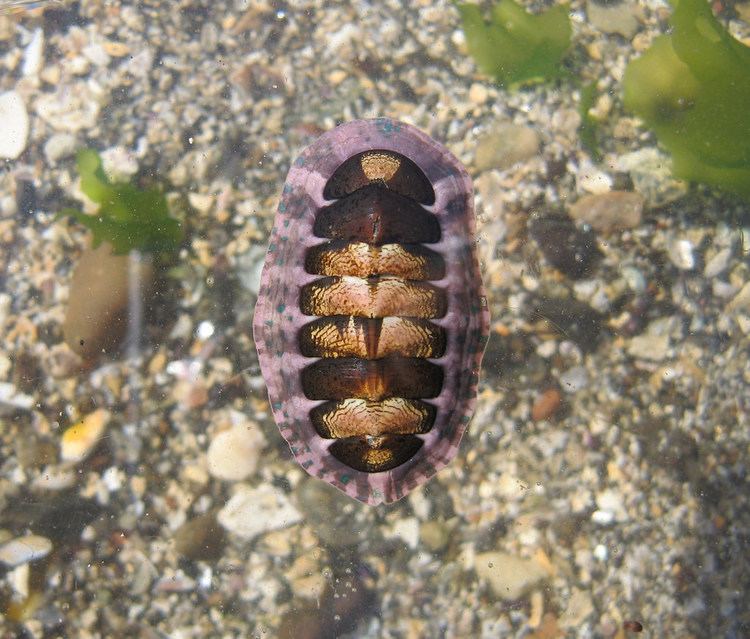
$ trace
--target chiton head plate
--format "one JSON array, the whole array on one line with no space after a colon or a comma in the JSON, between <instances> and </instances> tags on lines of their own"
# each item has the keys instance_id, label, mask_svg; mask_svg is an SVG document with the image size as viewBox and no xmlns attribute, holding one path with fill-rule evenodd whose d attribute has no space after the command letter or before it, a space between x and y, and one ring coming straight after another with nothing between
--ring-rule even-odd
<instances>
[{"instance_id":1,"label":"chiton head plate","mask_svg":"<svg viewBox=\"0 0 750 639\"><path fill-rule=\"evenodd\" d=\"M480 364L488 333L489 315L474 245L475 224L471 181L464 168L448 150L414 127L387 118L348 122L324 134L301 154L289 171L273 227L254 318L254 337L275 420L298 462L305 470L369 505L395 501L430 478L456 455L460 440L474 410Z\"/></svg>"}]
</instances>

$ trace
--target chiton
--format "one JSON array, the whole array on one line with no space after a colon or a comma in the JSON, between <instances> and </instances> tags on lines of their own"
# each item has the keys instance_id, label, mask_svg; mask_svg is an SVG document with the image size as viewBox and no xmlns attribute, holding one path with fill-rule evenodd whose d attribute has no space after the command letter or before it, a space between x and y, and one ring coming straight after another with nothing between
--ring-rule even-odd
<instances>
[{"instance_id":1,"label":"chiton","mask_svg":"<svg viewBox=\"0 0 750 639\"><path fill-rule=\"evenodd\" d=\"M289 171L270 238L253 323L254 337L274 417L294 456L305 470L369 505L395 501L431 477L457 454L459 442L474 410L480 364L488 333L489 314L475 250L472 184L464 168L448 150L417 129L397 121L383 118L348 122L324 134L301 154Z\"/></svg>"}]
</instances>

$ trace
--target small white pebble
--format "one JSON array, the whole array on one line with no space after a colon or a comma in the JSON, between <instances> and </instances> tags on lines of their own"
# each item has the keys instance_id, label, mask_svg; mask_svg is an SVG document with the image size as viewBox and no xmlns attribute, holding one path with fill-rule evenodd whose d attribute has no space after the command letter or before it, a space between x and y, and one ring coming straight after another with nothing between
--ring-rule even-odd
<instances>
[{"instance_id":1,"label":"small white pebble","mask_svg":"<svg viewBox=\"0 0 750 639\"><path fill-rule=\"evenodd\" d=\"M581 366L575 366L564 372L560 377L560 383L563 390L569 393L575 393L586 387L588 383L588 375L586 369Z\"/></svg>"},{"instance_id":2,"label":"small white pebble","mask_svg":"<svg viewBox=\"0 0 750 639\"><path fill-rule=\"evenodd\" d=\"M400 519L396 521L392 528L393 536L399 538L411 549L417 548L419 541L419 522L416 517L409 517L404 519Z\"/></svg>"},{"instance_id":3,"label":"small white pebble","mask_svg":"<svg viewBox=\"0 0 750 639\"><path fill-rule=\"evenodd\" d=\"M17 159L25 150L29 133L30 120L24 102L20 94L14 91L8 91L0 95L0 121L2 125L0 129L0 158Z\"/></svg>"},{"instance_id":4,"label":"small white pebble","mask_svg":"<svg viewBox=\"0 0 750 639\"><path fill-rule=\"evenodd\" d=\"M0 562L11 568L26 563L32 562L47 556L52 549L52 542L45 537L34 535L28 535L26 536L13 539L5 543L0 546Z\"/></svg>"},{"instance_id":5,"label":"small white pebble","mask_svg":"<svg viewBox=\"0 0 750 639\"><path fill-rule=\"evenodd\" d=\"M557 343L553 340L548 340L543 342L537 347L536 351L539 356L547 359L551 357L556 353L557 349Z\"/></svg>"},{"instance_id":6,"label":"small white pebble","mask_svg":"<svg viewBox=\"0 0 750 639\"><path fill-rule=\"evenodd\" d=\"M681 239L670 242L668 253L670 259L675 266L682 270L692 270L695 266L695 257L693 251L693 245L688 239Z\"/></svg>"},{"instance_id":7,"label":"small white pebble","mask_svg":"<svg viewBox=\"0 0 750 639\"><path fill-rule=\"evenodd\" d=\"M591 519L594 523L605 526L613 523L615 519L615 515L611 512L602 510L597 510L592 513Z\"/></svg>"},{"instance_id":8,"label":"small white pebble","mask_svg":"<svg viewBox=\"0 0 750 639\"><path fill-rule=\"evenodd\" d=\"M211 337L215 333L215 328L212 322L206 320L199 324L196 330L196 337L201 340L205 340Z\"/></svg>"},{"instance_id":9,"label":"small white pebble","mask_svg":"<svg viewBox=\"0 0 750 639\"><path fill-rule=\"evenodd\" d=\"M44 50L44 33L42 28L38 27L35 31L31 41L27 46L24 53L24 60L22 68L22 74L27 77L37 76L42 67L44 58L43 54Z\"/></svg>"},{"instance_id":10,"label":"small white pebble","mask_svg":"<svg viewBox=\"0 0 750 639\"><path fill-rule=\"evenodd\" d=\"M233 427L217 434L210 443L207 456L209 474L217 478L229 481L241 481L255 472L265 441L263 436L259 429L249 425Z\"/></svg>"},{"instance_id":11,"label":"small white pebble","mask_svg":"<svg viewBox=\"0 0 750 639\"><path fill-rule=\"evenodd\" d=\"M211 210L214 204L214 195L206 194L192 192L188 194L188 200L191 206L201 213L206 214Z\"/></svg>"},{"instance_id":12,"label":"small white pebble","mask_svg":"<svg viewBox=\"0 0 750 639\"><path fill-rule=\"evenodd\" d=\"M55 165L59 160L74 154L77 147L77 142L74 135L67 133L58 133L51 136L44 144L44 153L47 160L50 165Z\"/></svg>"},{"instance_id":13,"label":"small white pebble","mask_svg":"<svg viewBox=\"0 0 750 639\"><path fill-rule=\"evenodd\" d=\"M104 484L110 492L117 492L122 488L125 478L124 472L118 468L113 466L106 469L102 475L102 480Z\"/></svg>"},{"instance_id":14,"label":"small white pebble","mask_svg":"<svg viewBox=\"0 0 750 639\"><path fill-rule=\"evenodd\" d=\"M16 409L27 410L31 409L34 404L34 399L30 396L19 392L14 384L4 382L0 382L0 405L8 406Z\"/></svg>"},{"instance_id":15,"label":"small white pebble","mask_svg":"<svg viewBox=\"0 0 750 639\"><path fill-rule=\"evenodd\" d=\"M281 491L267 484L262 484L255 489L241 484L235 493L217 515L217 520L225 529L241 538L249 540L267 532L286 528L300 522L303 517Z\"/></svg>"}]
</instances>

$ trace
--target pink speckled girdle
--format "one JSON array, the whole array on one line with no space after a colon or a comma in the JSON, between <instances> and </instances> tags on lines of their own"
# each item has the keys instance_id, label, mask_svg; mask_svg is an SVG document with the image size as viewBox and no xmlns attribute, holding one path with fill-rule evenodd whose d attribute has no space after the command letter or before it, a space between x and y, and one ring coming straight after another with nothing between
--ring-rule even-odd
<instances>
[{"instance_id":1,"label":"pink speckled girdle","mask_svg":"<svg viewBox=\"0 0 750 639\"><path fill-rule=\"evenodd\" d=\"M416 128L387 118L348 122L322 135L292 165L285 183L261 277L261 285L253 323L253 333L275 420L298 462L311 474L328 482L355 498L373 505L395 501L432 476L454 458L475 406L480 364L489 329L489 310L474 248L475 229L472 183L466 171L449 151ZM332 441L321 438L310 423L309 411L320 402L307 399L302 391L300 371L314 360L298 353L298 329L313 318L302 314L299 307L299 288L321 276L305 273L304 260L307 249L324 241L314 236L312 230L317 210L328 203L322 197L324 186L335 170L351 156L374 148L400 153L416 163L434 186L436 201L425 209L438 216L443 236L440 242L429 246L443 256L447 267L444 279L430 282L448 292L448 313L433 323L445 327L448 338L445 356L430 360L442 366L445 374L442 393L431 402L438 408L435 424L429 432L419 436L425 443L413 458L393 470L379 473L362 473L342 464L326 451Z\"/></svg>"}]
</instances>

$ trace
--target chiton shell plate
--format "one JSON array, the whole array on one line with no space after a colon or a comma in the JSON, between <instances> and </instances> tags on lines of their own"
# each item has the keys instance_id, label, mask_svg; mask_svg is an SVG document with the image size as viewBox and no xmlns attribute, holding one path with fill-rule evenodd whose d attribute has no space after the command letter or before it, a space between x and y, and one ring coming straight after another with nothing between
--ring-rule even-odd
<instances>
[{"instance_id":1,"label":"chiton shell plate","mask_svg":"<svg viewBox=\"0 0 750 639\"><path fill-rule=\"evenodd\" d=\"M472 183L463 166L447 149L416 128L392 119L350 121L322 135L295 160L284 185L264 265L253 325L256 346L274 417L295 458L306 471L370 505L395 501L423 483L453 459L474 409L480 364L489 329L489 313L476 254Z\"/></svg>"}]
</instances>

